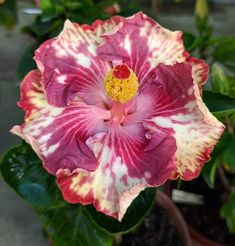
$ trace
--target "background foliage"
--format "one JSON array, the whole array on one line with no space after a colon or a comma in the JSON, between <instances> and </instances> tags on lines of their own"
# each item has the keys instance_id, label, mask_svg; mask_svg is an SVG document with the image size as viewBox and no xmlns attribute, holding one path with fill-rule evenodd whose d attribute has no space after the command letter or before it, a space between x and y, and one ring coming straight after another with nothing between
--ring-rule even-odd
<instances>
[{"instance_id":1,"label":"background foliage","mask_svg":"<svg viewBox=\"0 0 235 246\"><path fill-rule=\"evenodd\" d=\"M62 198L54 179L43 168L41 162L27 143L23 143L19 146L14 147L7 152L0 162L0 169L5 180L20 196L31 204L42 219L46 232L53 239L55 246L78 245L112 245L114 235L130 231L140 223L151 207L155 196L155 189L145 189L133 203L128 210L122 223L95 211L94 207L67 204ZM234 153L235 147L235 136L234 132L235 124L235 37L229 36L213 36L213 28L208 23L208 8L206 0L198 0L195 7L195 24L198 31L197 35L185 32L183 36L186 49L194 56L205 59L210 66L210 74L208 83L203 92L204 102L217 118L225 124L226 129L220 141L213 151L211 160L204 167L202 174L209 187L213 188L219 175L225 188L226 195L221 208L221 215L227 222L228 228L231 233L235 233L235 157ZM61 31L65 19L68 18L72 21L91 24L96 19L108 19L113 13L106 10L118 1L106 0L82 0L78 1L68 0L41 0L39 6L42 12L35 19L34 23L23 28L23 32L33 37L35 42L32 46L27 48L18 67L18 73L21 78L29 71L35 67L32 57L36 48L44 41L55 36ZM0 23L11 29L17 20L16 9L16 0L10 0L0 5ZM120 0L121 10L120 15L128 16L140 10L136 4Z\"/></svg>"}]
</instances>

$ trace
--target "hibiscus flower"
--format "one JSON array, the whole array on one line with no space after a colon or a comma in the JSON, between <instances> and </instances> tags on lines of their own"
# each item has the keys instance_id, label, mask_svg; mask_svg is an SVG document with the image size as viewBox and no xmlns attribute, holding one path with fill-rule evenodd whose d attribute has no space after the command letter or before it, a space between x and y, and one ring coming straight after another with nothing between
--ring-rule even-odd
<instances>
[{"instance_id":1,"label":"hibiscus flower","mask_svg":"<svg viewBox=\"0 0 235 246\"><path fill-rule=\"evenodd\" d=\"M180 178L190 180L198 176L204 163L210 159L210 153L225 128L207 109L200 96L201 85L206 81L209 67L201 60L191 58L184 48L181 31L172 32L162 27L152 19L140 12L128 18L114 17L106 21L95 21L92 26L73 23L66 21L63 31L57 37L43 43L34 54L38 69L30 72L22 82L19 105L26 113L24 125L13 127L12 132L19 135L29 143L41 159L45 168L55 176L65 199L70 203L93 204L97 210L121 220L132 201L146 187L160 186L168 179Z\"/></svg>"}]
</instances>

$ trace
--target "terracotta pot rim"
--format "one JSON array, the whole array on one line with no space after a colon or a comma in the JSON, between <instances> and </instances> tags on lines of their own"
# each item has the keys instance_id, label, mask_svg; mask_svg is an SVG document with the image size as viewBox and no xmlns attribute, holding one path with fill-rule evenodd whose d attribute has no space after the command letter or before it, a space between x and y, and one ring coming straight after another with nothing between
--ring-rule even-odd
<instances>
[{"instance_id":1,"label":"terracotta pot rim","mask_svg":"<svg viewBox=\"0 0 235 246\"><path fill-rule=\"evenodd\" d=\"M192 246L192 240L190 236L190 232L189 231L188 226L183 216L180 211L173 202L168 195L159 190L157 190L156 195L156 203L165 210L167 214L172 220L178 232L182 242L184 246Z\"/></svg>"},{"instance_id":2,"label":"terracotta pot rim","mask_svg":"<svg viewBox=\"0 0 235 246\"><path fill-rule=\"evenodd\" d=\"M193 242L195 242L203 246L232 246L232 245L221 243L216 242L209 238L205 236L201 233L199 232L195 229L184 219L185 223L186 223L191 237ZM165 187L165 191L169 198L170 197L171 197L172 188L170 183L169 181ZM181 211L180 213L182 214ZM182 216L184 217L183 214Z\"/></svg>"}]
</instances>

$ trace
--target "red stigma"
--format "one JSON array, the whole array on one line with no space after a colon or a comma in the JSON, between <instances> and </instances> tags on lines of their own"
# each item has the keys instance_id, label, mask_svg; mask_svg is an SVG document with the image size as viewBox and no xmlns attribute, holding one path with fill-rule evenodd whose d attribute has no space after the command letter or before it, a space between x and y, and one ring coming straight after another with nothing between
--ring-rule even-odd
<instances>
[{"instance_id":1,"label":"red stigma","mask_svg":"<svg viewBox=\"0 0 235 246\"><path fill-rule=\"evenodd\" d=\"M131 73L129 68L126 64L123 64L116 66L114 69L113 73L114 77L118 78L119 79L128 79Z\"/></svg>"}]
</instances>

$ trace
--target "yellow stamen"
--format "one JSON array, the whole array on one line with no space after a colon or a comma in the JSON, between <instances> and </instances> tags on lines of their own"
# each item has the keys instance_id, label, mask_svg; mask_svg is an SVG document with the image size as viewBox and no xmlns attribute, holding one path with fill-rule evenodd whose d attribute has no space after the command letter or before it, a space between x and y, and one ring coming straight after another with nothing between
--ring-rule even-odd
<instances>
[{"instance_id":1,"label":"yellow stamen","mask_svg":"<svg viewBox=\"0 0 235 246\"><path fill-rule=\"evenodd\" d=\"M129 69L126 64L122 64L111 70L106 76L104 80L104 84L106 92L113 100L121 103L125 103L131 99L135 96L138 89L139 83L138 85L138 80L133 70ZM117 72L115 69L118 67L122 69L123 65L127 67L124 69L128 69L130 71L126 72L125 70L123 75L122 71L118 71L122 73L114 73Z\"/></svg>"}]
</instances>

